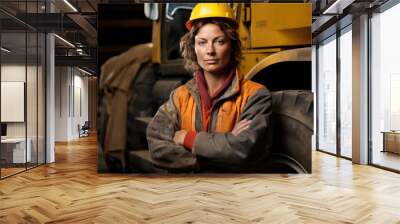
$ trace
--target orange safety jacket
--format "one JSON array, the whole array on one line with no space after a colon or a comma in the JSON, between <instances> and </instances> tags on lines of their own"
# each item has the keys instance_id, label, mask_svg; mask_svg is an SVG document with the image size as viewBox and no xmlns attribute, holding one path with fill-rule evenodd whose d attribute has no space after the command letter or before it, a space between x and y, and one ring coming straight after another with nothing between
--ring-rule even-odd
<instances>
[{"instance_id":1,"label":"orange safety jacket","mask_svg":"<svg viewBox=\"0 0 400 224\"><path fill-rule=\"evenodd\" d=\"M172 92L169 100L161 106L147 128L147 136L149 148L153 161L157 166L165 168L179 168L198 167L210 170L223 170L230 171L239 170L250 171L257 161L260 161L268 155L271 144L270 122L271 108L271 93L262 85L242 78L238 70L236 70L228 85L224 88L221 94L214 100L208 119L204 114L204 103L202 103L198 80L199 73L192 79ZM189 131L184 144L192 150L186 150L184 146L175 144L173 138L176 131L183 129ZM236 123L244 119L251 120L250 127L236 136L230 134ZM187 138L192 138L190 144L187 144Z\"/></svg>"},{"instance_id":2,"label":"orange safety jacket","mask_svg":"<svg viewBox=\"0 0 400 224\"><path fill-rule=\"evenodd\" d=\"M195 75L200 96L201 106L202 117L203 131L208 131L210 122L211 113L213 109L214 105L217 101L219 96L225 91L230 84L236 71L236 67L229 72L229 73L223 82L221 86L215 92L212 97L209 94L207 85L203 71L199 70ZM192 129L187 132L183 145L189 149L193 149L192 148L197 132Z\"/></svg>"}]
</instances>

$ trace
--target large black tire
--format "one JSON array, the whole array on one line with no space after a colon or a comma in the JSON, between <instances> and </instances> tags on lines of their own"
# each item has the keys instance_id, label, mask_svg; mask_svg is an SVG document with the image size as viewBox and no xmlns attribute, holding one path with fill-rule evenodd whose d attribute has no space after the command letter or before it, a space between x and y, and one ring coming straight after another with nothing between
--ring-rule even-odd
<instances>
[{"instance_id":1,"label":"large black tire","mask_svg":"<svg viewBox=\"0 0 400 224\"><path fill-rule=\"evenodd\" d=\"M272 153L266 162L266 172L283 173L311 173L311 140L313 132L313 95L311 91L297 90L286 90L284 91L272 92L272 112L273 140Z\"/></svg>"}]
</instances>

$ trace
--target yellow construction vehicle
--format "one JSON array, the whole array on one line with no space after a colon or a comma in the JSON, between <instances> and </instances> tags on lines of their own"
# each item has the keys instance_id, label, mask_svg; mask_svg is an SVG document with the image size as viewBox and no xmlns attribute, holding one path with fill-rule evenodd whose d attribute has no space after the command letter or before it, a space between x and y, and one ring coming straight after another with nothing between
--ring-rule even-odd
<instances>
[{"instance_id":1,"label":"yellow construction vehicle","mask_svg":"<svg viewBox=\"0 0 400 224\"><path fill-rule=\"evenodd\" d=\"M285 67L287 73L292 68L295 74L286 74L285 77L281 74L268 78L274 78L274 83L269 82L269 87L271 91L282 89L311 89L311 15L312 5L303 3L255 3L251 4L239 3L235 3L231 5L234 9L239 26L239 34L243 47L243 60L240 69L241 73L245 74L245 78L252 79L259 79L255 76L262 74L266 68L276 64L285 63L285 66L295 64L295 66ZM179 53L179 41L181 36L187 31L184 24L189 18L191 10L195 3L168 3L166 4L150 3L145 6L148 17L153 20L153 63L158 63L162 67L161 71L177 73L184 73L182 60ZM283 78L287 86L282 85L277 78ZM298 74L298 72L303 72L308 74ZM289 83L287 78L291 78Z\"/></svg>"},{"instance_id":2,"label":"yellow construction vehicle","mask_svg":"<svg viewBox=\"0 0 400 224\"><path fill-rule=\"evenodd\" d=\"M234 10L239 25L238 29L243 48L243 60L240 66L240 70L244 77L265 85L273 94L273 125L274 132L273 155L265 164L265 172L306 173L311 171L311 138L313 131L313 96L311 92L311 25L312 5L304 3L232 3L231 6ZM179 50L179 40L187 31L185 23L189 18L195 3L146 3L144 8L146 17L153 21L152 41L153 49L151 68L144 72L143 78L138 77L138 82L132 86L135 92L135 85L143 91L143 83L149 84L148 93L154 97L147 102L146 106L134 106L136 102L130 102L133 108L152 108L152 112L135 111L134 123L128 125L135 126L130 134L135 141L128 145L129 151L126 155L126 164L128 172L160 172L159 168L152 166L147 150L139 150L146 147L145 132L146 125L160 105L167 100L171 91L191 78L190 74L183 68L183 62Z\"/></svg>"}]
</instances>

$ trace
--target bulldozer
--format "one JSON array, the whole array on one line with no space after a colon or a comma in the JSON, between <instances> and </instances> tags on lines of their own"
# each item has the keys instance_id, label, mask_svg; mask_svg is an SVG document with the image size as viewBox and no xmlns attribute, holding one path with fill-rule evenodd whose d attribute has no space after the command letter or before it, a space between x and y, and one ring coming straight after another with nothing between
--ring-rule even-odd
<instances>
[{"instance_id":1,"label":"bulldozer","mask_svg":"<svg viewBox=\"0 0 400 224\"><path fill-rule=\"evenodd\" d=\"M272 152L261 172L266 173L311 173L311 139L313 132L313 94L311 90L311 3L231 3L239 25L238 30L243 49L243 59L240 65L239 69L245 78L265 85L272 92L272 117L273 137ZM104 159L106 165L111 172L168 173L175 171L161 169L153 164L147 149L146 130L147 125L156 112L160 105L167 101L172 90L183 84L192 78L191 74L183 68L183 61L179 49L180 38L186 33L185 22L189 19L191 11L196 3L145 3L144 12L147 18L152 21L152 49L151 62L142 66L132 84L132 95L140 97L134 97L129 101L126 151L123 162L104 154L103 138L107 116L100 116L99 123L99 159Z\"/></svg>"}]
</instances>

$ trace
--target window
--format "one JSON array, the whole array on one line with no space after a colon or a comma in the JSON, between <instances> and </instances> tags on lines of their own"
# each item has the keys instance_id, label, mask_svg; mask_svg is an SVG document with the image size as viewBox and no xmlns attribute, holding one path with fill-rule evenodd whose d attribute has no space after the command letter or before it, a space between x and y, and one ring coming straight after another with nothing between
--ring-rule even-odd
<instances>
[{"instance_id":1,"label":"window","mask_svg":"<svg viewBox=\"0 0 400 224\"><path fill-rule=\"evenodd\" d=\"M318 98L318 143L317 148L320 150L332 153L336 153L336 90L336 36L334 35L326 41L319 45L317 54L318 66L318 90L317 94Z\"/></svg>"},{"instance_id":2,"label":"window","mask_svg":"<svg viewBox=\"0 0 400 224\"><path fill-rule=\"evenodd\" d=\"M352 38L351 25L343 30L341 35L339 39L340 51L340 155L345 157L352 158Z\"/></svg>"},{"instance_id":3,"label":"window","mask_svg":"<svg viewBox=\"0 0 400 224\"><path fill-rule=\"evenodd\" d=\"M400 21L400 4L397 5L379 14L374 14L371 20L371 95L371 106L370 117L372 123L371 125L372 155L372 164L379 165L393 169L400 170L400 156L396 150L389 149L389 144L395 144L393 149L399 149L400 145L400 113L400 66L398 54L400 51L400 29L397 22Z\"/></svg>"}]
</instances>

